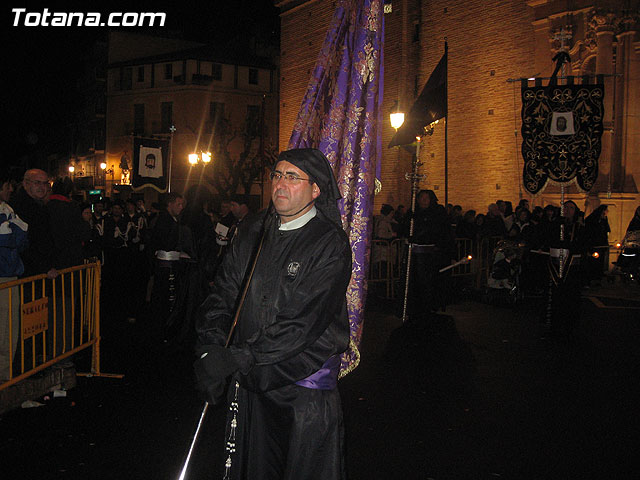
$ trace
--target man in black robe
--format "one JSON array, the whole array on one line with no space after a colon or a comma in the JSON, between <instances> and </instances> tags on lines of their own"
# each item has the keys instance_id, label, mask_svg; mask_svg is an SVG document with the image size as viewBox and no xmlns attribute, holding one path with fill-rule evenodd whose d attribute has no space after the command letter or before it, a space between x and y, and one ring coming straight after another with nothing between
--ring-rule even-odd
<instances>
[{"instance_id":1,"label":"man in black robe","mask_svg":"<svg viewBox=\"0 0 640 480\"><path fill-rule=\"evenodd\" d=\"M343 432L341 403L336 385L340 366L340 355L348 347L349 331L345 295L351 274L351 252L347 236L343 230L336 202L340 196L330 165L322 153L312 148L281 152L272 174L272 207L264 215L244 220L216 276L214 290L203 304L197 328L199 340L198 359L194 365L198 388L205 393L210 403L219 403L228 375L233 376L228 396L230 404L227 432L227 450L224 479L317 479L328 480L344 478ZM238 299L262 233L263 242L244 302ZM224 348L239 301L241 309L230 347Z\"/></svg>"}]
</instances>

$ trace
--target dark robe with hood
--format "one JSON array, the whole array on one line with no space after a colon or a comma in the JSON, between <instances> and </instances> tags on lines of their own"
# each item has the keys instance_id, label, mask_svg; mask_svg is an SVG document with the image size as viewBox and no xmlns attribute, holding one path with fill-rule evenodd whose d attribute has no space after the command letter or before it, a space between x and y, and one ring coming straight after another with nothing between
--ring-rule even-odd
<instances>
[{"instance_id":1,"label":"dark robe with hood","mask_svg":"<svg viewBox=\"0 0 640 480\"><path fill-rule=\"evenodd\" d=\"M417 207L413 215L414 225L412 241L414 245L412 249L412 262L410 275L409 306L409 312L413 318L445 308L447 302L447 283L446 278L450 273L443 275L439 274L440 269L450 264L451 260L455 254L455 244L454 235L444 208L438 204L438 200L434 192L430 190L424 190L430 197L429 207L425 209Z\"/></svg>"},{"instance_id":2,"label":"dark robe with hood","mask_svg":"<svg viewBox=\"0 0 640 480\"><path fill-rule=\"evenodd\" d=\"M213 291L202 305L197 328L200 345L224 345L238 304L244 282L264 224L264 241L237 324L230 349L239 369L233 374L228 396L230 403L227 439L226 478L259 480L264 479L308 479L328 480L344 478L343 428L340 397L336 385L341 353L348 347L349 331L345 294L351 275L351 252L347 236L335 220L337 210L333 199L333 219L326 216L320 208L307 223L293 230L279 230L279 217L271 212L244 220L216 276ZM329 191L329 186L317 182L322 194Z\"/></svg>"}]
</instances>

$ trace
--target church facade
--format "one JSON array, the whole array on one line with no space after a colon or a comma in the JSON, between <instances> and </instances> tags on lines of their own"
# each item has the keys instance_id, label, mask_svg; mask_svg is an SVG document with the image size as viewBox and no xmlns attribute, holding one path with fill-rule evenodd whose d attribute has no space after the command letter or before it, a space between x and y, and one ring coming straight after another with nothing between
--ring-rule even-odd
<instances>
[{"instance_id":1,"label":"church facade","mask_svg":"<svg viewBox=\"0 0 640 480\"><path fill-rule=\"evenodd\" d=\"M628 223L640 201L640 35L640 2L636 0L615 1L503 0L453 0L446 2L423 0L385 0L384 98L383 155L381 170L382 189L375 197L376 212L383 203L410 205L411 188L404 175L411 170L411 155L400 147L386 148L394 134L388 115L396 108L408 112L448 45L448 153L445 165L445 121L436 124L432 135L424 137L420 157L420 172L427 175L419 187L433 189L442 204L446 202L484 213L488 205L499 199L516 202L525 197L534 205L559 204L561 196L558 185L550 185L536 197L527 194L522 179L520 82L514 79L550 76L556 64L551 60L558 51L566 51L572 59L563 72L565 76L605 75L605 113L598 179L590 192L580 192L574 184L566 188L565 198L574 200L587 214L601 204L609 204L610 243L621 240ZM281 50L279 128L279 148L285 149L307 85L336 5L336 1L316 0L276 0L281 12Z\"/></svg>"}]
</instances>

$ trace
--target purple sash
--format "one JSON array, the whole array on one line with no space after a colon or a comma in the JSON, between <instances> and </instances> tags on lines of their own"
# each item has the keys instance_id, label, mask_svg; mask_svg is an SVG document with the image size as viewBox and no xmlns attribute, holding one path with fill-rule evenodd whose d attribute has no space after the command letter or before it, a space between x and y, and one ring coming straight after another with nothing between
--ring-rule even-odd
<instances>
[{"instance_id":1,"label":"purple sash","mask_svg":"<svg viewBox=\"0 0 640 480\"><path fill-rule=\"evenodd\" d=\"M318 371L302 380L296 382L296 385L311 389L332 390L336 388L338 375L341 363L339 355L334 355L328 359Z\"/></svg>"}]
</instances>

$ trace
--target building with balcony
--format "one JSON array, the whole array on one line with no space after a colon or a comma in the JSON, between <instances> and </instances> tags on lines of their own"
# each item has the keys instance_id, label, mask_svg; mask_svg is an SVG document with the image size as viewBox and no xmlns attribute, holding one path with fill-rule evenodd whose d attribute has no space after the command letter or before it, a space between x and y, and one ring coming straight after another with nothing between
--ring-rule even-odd
<instances>
[{"instance_id":1,"label":"building with balcony","mask_svg":"<svg viewBox=\"0 0 640 480\"><path fill-rule=\"evenodd\" d=\"M184 193L193 185L204 184L217 193L211 182L204 181L213 174L212 165L191 165L188 160L189 154L209 151L213 153L212 164L216 162L216 155L225 152L234 158L244 155L256 155L257 150L268 144L277 148L277 112L278 98L277 61L272 58L254 55L250 52L230 52L211 45L114 31L109 37L107 84L106 147L105 161L109 172L107 190L127 192L126 179L122 168L126 164L132 169L134 138L165 139L170 142L170 190ZM241 189L237 193L261 194L260 174L248 193ZM159 192L146 187L144 193L147 200L155 200Z\"/></svg>"}]
</instances>

